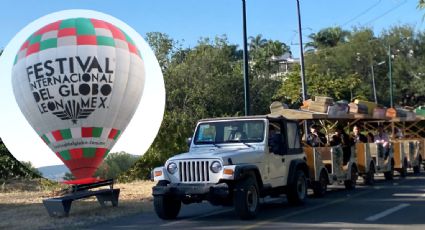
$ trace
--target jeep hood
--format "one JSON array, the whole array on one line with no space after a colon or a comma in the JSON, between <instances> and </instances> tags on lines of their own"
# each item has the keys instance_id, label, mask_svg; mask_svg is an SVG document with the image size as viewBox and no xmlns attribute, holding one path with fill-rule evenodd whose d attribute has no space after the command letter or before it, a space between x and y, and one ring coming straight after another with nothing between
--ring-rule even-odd
<instances>
[{"instance_id":1,"label":"jeep hood","mask_svg":"<svg viewBox=\"0 0 425 230\"><path fill-rule=\"evenodd\" d=\"M252 147L244 146L240 146L236 147L219 147L221 148L214 147L210 147L192 148L190 152L183 153L175 156L169 159L168 161L177 160L207 159L216 158L222 159L224 164L226 165L232 162L232 164L251 163L259 163L263 153L263 150L253 146Z\"/></svg>"}]
</instances>

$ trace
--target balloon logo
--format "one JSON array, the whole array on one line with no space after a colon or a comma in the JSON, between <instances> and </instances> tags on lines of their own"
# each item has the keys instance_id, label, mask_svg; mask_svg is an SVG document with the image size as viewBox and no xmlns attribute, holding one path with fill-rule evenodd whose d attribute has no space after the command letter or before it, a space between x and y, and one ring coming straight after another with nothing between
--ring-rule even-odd
<instances>
[{"instance_id":1,"label":"balloon logo","mask_svg":"<svg viewBox=\"0 0 425 230\"><path fill-rule=\"evenodd\" d=\"M144 63L141 54L132 39L122 30L108 22L90 18L71 18L54 22L43 27L33 34L24 42L16 56L12 72L12 85L16 101L22 113L33 128L50 148L64 163L70 170L76 179L90 178L124 131L136 110L142 96L145 78Z\"/></svg>"}]
</instances>

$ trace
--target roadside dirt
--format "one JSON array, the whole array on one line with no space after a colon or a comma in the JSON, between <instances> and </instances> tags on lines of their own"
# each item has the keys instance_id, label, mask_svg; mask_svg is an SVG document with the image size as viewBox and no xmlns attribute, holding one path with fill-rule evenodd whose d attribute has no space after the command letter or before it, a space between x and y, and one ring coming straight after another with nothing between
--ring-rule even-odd
<instances>
[{"instance_id":1,"label":"roadside dirt","mask_svg":"<svg viewBox=\"0 0 425 230\"><path fill-rule=\"evenodd\" d=\"M120 188L119 206L113 208L109 203L106 208L100 206L95 197L72 202L70 214L68 217L50 217L42 203L43 199L51 198L61 190L64 186L50 186L47 188L40 186L40 182L28 181L16 181L0 185L0 229L69 229L84 228L84 226L92 226L98 223L115 218L139 212L143 212L152 211L152 202L151 189L155 182L147 181L140 181L123 184L115 184L113 188Z\"/></svg>"}]
</instances>

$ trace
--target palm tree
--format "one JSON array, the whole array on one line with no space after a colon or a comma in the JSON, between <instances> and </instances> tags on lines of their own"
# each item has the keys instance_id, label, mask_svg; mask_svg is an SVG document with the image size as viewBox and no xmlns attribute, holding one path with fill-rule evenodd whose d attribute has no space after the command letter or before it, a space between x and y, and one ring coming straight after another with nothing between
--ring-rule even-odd
<instances>
[{"instance_id":1,"label":"palm tree","mask_svg":"<svg viewBox=\"0 0 425 230\"><path fill-rule=\"evenodd\" d=\"M251 51L256 50L264 46L267 42L267 40L263 38L261 34L258 34L258 35L254 37L250 36L249 39L250 41L249 46L249 50Z\"/></svg>"},{"instance_id":2,"label":"palm tree","mask_svg":"<svg viewBox=\"0 0 425 230\"><path fill-rule=\"evenodd\" d=\"M310 34L309 38L313 41L306 43L305 48L308 49L319 49L323 48L334 47L341 43L345 43L347 40L347 38L350 33L349 31L343 30L339 27L331 27L320 30L319 32Z\"/></svg>"}]
</instances>

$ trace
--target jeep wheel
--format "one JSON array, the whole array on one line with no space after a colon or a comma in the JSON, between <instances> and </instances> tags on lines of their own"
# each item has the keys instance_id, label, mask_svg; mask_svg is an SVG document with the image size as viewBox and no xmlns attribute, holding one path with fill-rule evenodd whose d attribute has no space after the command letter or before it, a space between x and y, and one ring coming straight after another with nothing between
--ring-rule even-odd
<instances>
[{"instance_id":1,"label":"jeep wheel","mask_svg":"<svg viewBox=\"0 0 425 230\"><path fill-rule=\"evenodd\" d=\"M355 166L353 166L352 165L351 170L350 174L351 172L350 178L349 180L345 180L344 183L345 187L347 190L351 190L355 189L356 183L358 177L357 172L357 170Z\"/></svg>"},{"instance_id":2,"label":"jeep wheel","mask_svg":"<svg viewBox=\"0 0 425 230\"><path fill-rule=\"evenodd\" d=\"M364 183L367 185L373 185L375 181L374 180L375 169L373 165L374 164L371 164L368 172L364 177Z\"/></svg>"},{"instance_id":3,"label":"jeep wheel","mask_svg":"<svg viewBox=\"0 0 425 230\"><path fill-rule=\"evenodd\" d=\"M303 203L305 199L307 191L307 187L305 173L301 170L297 170L295 175L295 179L293 184L289 185L287 195L287 197L289 204L294 205L299 205Z\"/></svg>"},{"instance_id":4,"label":"jeep wheel","mask_svg":"<svg viewBox=\"0 0 425 230\"><path fill-rule=\"evenodd\" d=\"M234 193L234 205L236 214L242 219L251 219L255 218L259 207L259 197L258 188L255 180L252 176L242 180L238 182L235 187L236 191Z\"/></svg>"},{"instance_id":5,"label":"jeep wheel","mask_svg":"<svg viewBox=\"0 0 425 230\"><path fill-rule=\"evenodd\" d=\"M328 181L327 174L325 171L322 171L320 174L319 181L315 182L314 181L313 188L313 192L315 197L323 197L325 194L327 190Z\"/></svg>"},{"instance_id":6,"label":"jeep wheel","mask_svg":"<svg viewBox=\"0 0 425 230\"><path fill-rule=\"evenodd\" d=\"M154 196L154 208L156 213L160 218L165 220L174 219L176 218L181 208L181 201L172 197L168 196L158 195L159 196ZM166 181L159 181L156 186L165 186L169 183Z\"/></svg>"}]
</instances>

